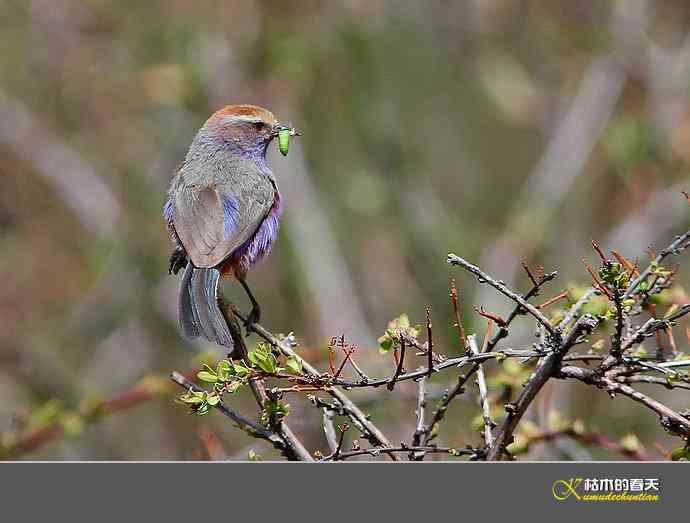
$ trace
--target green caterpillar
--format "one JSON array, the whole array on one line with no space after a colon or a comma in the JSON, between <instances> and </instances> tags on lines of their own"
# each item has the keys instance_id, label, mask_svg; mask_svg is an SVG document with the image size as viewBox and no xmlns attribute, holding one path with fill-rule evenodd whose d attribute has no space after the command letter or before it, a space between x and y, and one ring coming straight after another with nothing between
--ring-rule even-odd
<instances>
[{"instance_id":1,"label":"green caterpillar","mask_svg":"<svg viewBox=\"0 0 690 523\"><path fill-rule=\"evenodd\" d=\"M278 143L280 152L283 156L287 156L288 152L289 143L290 131L289 129L281 129L278 134Z\"/></svg>"}]
</instances>

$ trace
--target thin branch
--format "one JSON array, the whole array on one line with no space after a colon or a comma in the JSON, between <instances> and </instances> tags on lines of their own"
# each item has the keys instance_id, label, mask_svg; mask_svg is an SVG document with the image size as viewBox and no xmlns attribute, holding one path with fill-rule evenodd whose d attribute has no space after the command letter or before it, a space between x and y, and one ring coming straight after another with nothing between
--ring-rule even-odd
<instances>
[{"instance_id":1,"label":"thin branch","mask_svg":"<svg viewBox=\"0 0 690 523\"><path fill-rule=\"evenodd\" d=\"M643 383L660 385L670 390L677 389L681 389L690 390L690 384L681 382L669 381L669 380L646 375L636 375L617 379L619 382L628 384L637 383Z\"/></svg>"},{"instance_id":2,"label":"thin branch","mask_svg":"<svg viewBox=\"0 0 690 523\"><path fill-rule=\"evenodd\" d=\"M641 343L648 337L658 331L672 326L674 321L690 313L690 304L685 304L679 308L669 316L662 319L657 319L651 318L640 327L633 334L622 346L621 350L624 352L636 344Z\"/></svg>"},{"instance_id":3,"label":"thin branch","mask_svg":"<svg viewBox=\"0 0 690 523\"><path fill-rule=\"evenodd\" d=\"M331 453L335 453L338 445L336 433L333 418L334 420L334 412L326 408L322 408L323 416L323 425L325 437L329 447Z\"/></svg>"},{"instance_id":4,"label":"thin branch","mask_svg":"<svg viewBox=\"0 0 690 523\"><path fill-rule=\"evenodd\" d=\"M458 380L451 390L446 392L432 415L430 422L426 427L425 435L423 440L425 444L429 442L435 438L439 425L444 418L451 402L459 395L465 392L464 386L472 375L479 369L479 363L474 363L467 373L458 376Z\"/></svg>"},{"instance_id":5,"label":"thin branch","mask_svg":"<svg viewBox=\"0 0 690 523\"><path fill-rule=\"evenodd\" d=\"M493 440L492 430L494 423L491 416L491 410L488 395L488 390L484 374L483 366L479 364L476 374L476 380L479 390L480 403L482 408L482 412L484 423L484 438L487 449L491 448L493 445L494 438ZM468 337L471 350L473 354L477 355L480 353L476 342L476 335L472 335ZM484 339L488 339L489 333Z\"/></svg>"},{"instance_id":6,"label":"thin branch","mask_svg":"<svg viewBox=\"0 0 690 523\"><path fill-rule=\"evenodd\" d=\"M558 326L558 330L562 331L573 321L583 308L591 299L596 293L596 289L592 288L588 288L577 301L570 309Z\"/></svg>"},{"instance_id":7,"label":"thin branch","mask_svg":"<svg viewBox=\"0 0 690 523\"><path fill-rule=\"evenodd\" d=\"M546 274L542 274L538 280L534 276L527 265L523 261L522 265L527 273L530 280L534 285L523 297L526 301L538 295L542 287L547 283L555 279L558 274L556 271ZM493 351L495 347L501 339L507 337L509 333L508 328L513 321L519 314L524 313L524 309L518 304L513 309L506 320L504 326L500 328L487 345L487 351Z\"/></svg>"},{"instance_id":8,"label":"thin branch","mask_svg":"<svg viewBox=\"0 0 690 523\"><path fill-rule=\"evenodd\" d=\"M690 436L690 419L689 419L654 399L649 397L626 384L617 382L610 379L593 370L576 367L565 366L561 368L556 377L563 378L574 378L587 384L606 389L610 393L619 393L635 401L644 405L659 415L666 426L674 427L673 430L685 436Z\"/></svg>"},{"instance_id":9,"label":"thin branch","mask_svg":"<svg viewBox=\"0 0 690 523\"><path fill-rule=\"evenodd\" d=\"M382 454L393 455L394 453L409 452L440 453L452 456L470 456L474 459L478 459L481 453L473 449L459 449L448 447L424 446L411 447L409 446L396 447L364 449L340 453L337 460L344 460L352 457L366 455L376 457ZM336 461L331 455L330 457L324 457L321 461Z\"/></svg>"},{"instance_id":10,"label":"thin branch","mask_svg":"<svg viewBox=\"0 0 690 523\"><path fill-rule=\"evenodd\" d=\"M447 359L439 363L434 366L434 373L452 367L461 367L470 363L481 362L496 358L512 357L525 358L537 357L546 355L543 351L529 350L503 349L505 350L482 353L478 355L460 357ZM331 383L347 388L362 388L377 387L389 384L392 378L373 378L368 381L353 382L340 379ZM427 367L408 372L397 377L396 382L415 379L427 374ZM596 359L597 355L592 358L587 357L587 359Z\"/></svg>"},{"instance_id":11,"label":"thin branch","mask_svg":"<svg viewBox=\"0 0 690 523\"><path fill-rule=\"evenodd\" d=\"M427 339L427 354L428 358L427 369L427 376L429 377L433 374L434 370L433 363L433 337L432 332L431 313L430 308L431 307L427 306L426 311L426 317Z\"/></svg>"},{"instance_id":12,"label":"thin branch","mask_svg":"<svg viewBox=\"0 0 690 523\"><path fill-rule=\"evenodd\" d=\"M460 318L459 305L459 300L458 293L455 282L455 279L451 279L450 291L450 295L451 301L453 308L454 319L453 324L458 332L458 336L463 346L463 348L466 352L468 349L468 345L463 325Z\"/></svg>"},{"instance_id":13,"label":"thin branch","mask_svg":"<svg viewBox=\"0 0 690 523\"><path fill-rule=\"evenodd\" d=\"M535 307L540 310L547 307L559 301L568 297L568 293L566 289L564 291L540 304Z\"/></svg>"},{"instance_id":14,"label":"thin branch","mask_svg":"<svg viewBox=\"0 0 690 523\"><path fill-rule=\"evenodd\" d=\"M284 442L272 431L256 423L235 411L221 402L213 406L224 415L232 420L240 428L254 437L266 440L270 442L280 451L284 451ZM204 390L179 372L173 371L170 376L171 380L187 391L191 390L196 392L200 392Z\"/></svg>"},{"instance_id":15,"label":"thin branch","mask_svg":"<svg viewBox=\"0 0 690 523\"><path fill-rule=\"evenodd\" d=\"M390 443L386 437L352 401L341 391L334 387L326 387L326 392L339 402L347 413L346 415L357 420L357 422L363 426L367 434L383 447L391 447ZM274 335L259 324L253 324L252 329L256 334L275 347L286 356L291 357L301 362L303 370L310 376L314 378L321 378L320 373L310 364L298 355L288 344L284 343ZM396 459L394 455L391 459ZM238 315L242 317L238 311Z\"/></svg>"},{"instance_id":16,"label":"thin branch","mask_svg":"<svg viewBox=\"0 0 690 523\"><path fill-rule=\"evenodd\" d=\"M594 433L582 433L577 431L571 427L565 429L545 431L528 437L524 444L526 452L532 444L551 441L564 437L569 437L585 445L595 446L618 453L637 461L646 461L651 459L649 455L642 449L631 449L613 440L602 434Z\"/></svg>"},{"instance_id":17,"label":"thin branch","mask_svg":"<svg viewBox=\"0 0 690 523\"><path fill-rule=\"evenodd\" d=\"M338 460L341 455L341 451L343 446L345 433L349 430L349 425L345 424L346 425L339 425L338 427L340 434L336 447L332 455L327 457L333 460Z\"/></svg>"},{"instance_id":18,"label":"thin branch","mask_svg":"<svg viewBox=\"0 0 690 523\"><path fill-rule=\"evenodd\" d=\"M612 292L614 305L616 310L616 321L614 333L612 338L611 355L618 360L620 360L622 353L622 342L624 322L622 299L617 289L613 289Z\"/></svg>"},{"instance_id":19,"label":"thin branch","mask_svg":"<svg viewBox=\"0 0 690 523\"><path fill-rule=\"evenodd\" d=\"M597 326L597 321L589 315L583 315L576 323L571 331L561 344L539 362L538 367L532 375L515 403L506 405L507 415L499 427L494 445L489 450L487 454L487 460L501 460L506 447L513 441L513 433L525 412L545 383L558 371L562 358L575 343L582 334L592 331Z\"/></svg>"},{"instance_id":20,"label":"thin branch","mask_svg":"<svg viewBox=\"0 0 690 523\"><path fill-rule=\"evenodd\" d=\"M502 283L496 280L462 258L450 252L447 258L449 264L460 266L477 277L481 283L487 283L522 307L538 321L554 339L558 340L561 334L552 326L547 318L542 313L529 303L521 296L511 290Z\"/></svg>"},{"instance_id":21,"label":"thin branch","mask_svg":"<svg viewBox=\"0 0 690 523\"><path fill-rule=\"evenodd\" d=\"M393 391L395 386L396 381L400 375L403 370L404 360L405 356L406 348L404 337L400 337L400 354L398 360L397 366L394 374L387 385L387 389L390 391Z\"/></svg>"},{"instance_id":22,"label":"thin branch","mask_svg":"<svg viewBox=\"0 0 690 523\"><path fill-rule=\"evenodd\" d=\"M281 420L273 427L274 432L277 433L284 443L288 454L288 459L294 458L297 460L310 462L315 460L313 458L285 421ZM258 405L262 411L268 397L263 379L252 379L249 383Z\"/></svg>"},{"instance_id":23,"label":"thin branch","mask_svg":"<svg viewBox=\"0 0 690 523\"><path fill-rule=\"evenodd\" d=\"M413 435L412 442L412 447L419 447L426 432L426 428L424 422L425 417L426 395L426 383L427 377L423 376L418 381L418 389L416 413L417 422L415 431ZM409 456L409 460L420 461L424 459L424 452L411 452Z\"/></svg>"},{"instance_id":24,"label":"thin branch","mask_svg":"<svg viewBox=\"0 0 690 523\"><path fill-rule=\"evenodd\" d=\"M652 262L647 267L636 279L632 281L622 298L625 299L629 298L635 291L642 281L644 281L663 260L670 255L677 255L690 245L690 229L683 234L675 238L673 242L659 252Z\"/></svg>"}]
</instances>

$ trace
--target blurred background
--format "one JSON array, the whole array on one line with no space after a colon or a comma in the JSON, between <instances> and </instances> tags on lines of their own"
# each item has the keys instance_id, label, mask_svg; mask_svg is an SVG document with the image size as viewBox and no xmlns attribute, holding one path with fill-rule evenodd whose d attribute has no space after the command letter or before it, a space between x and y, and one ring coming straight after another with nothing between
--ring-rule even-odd
<instances>
[{"instance_id":1,"label":"blurred background","mask_svg":"<svg viewBox=\"0 0 690 523\"><path fill-rule=\"evenodd\" d=\"M471 309L478 304L504 315L511 304L444 262L451 250L524 292L529 286L519 262L560 270L543 299L588 280L581 259L591 255L590 239L645 262L647 246L662 247L690 225L690 212L680 192L690 186L690 4L685 1L568 1L472 0L453 2L375 1L208 1L0 0L0 433L6 447L30 433L41 437L15 456L24 459L246 459L251 449L267 460L278 457L273 450L241 433L218 415L192 417L173 401L177 391L164 379L171 370L193 370L208 345L183 343L176 329L177 279L166 273L171 245L160 213L169 179L200 125L211 113L229 103L261 104L304 132L285 159L272 147L269 158L284 196L286 214L274 253L249 275L249 282L263 306L262 324L276 333L295 332L303 355L325 371L328 339L342 334L358 347L357 362L375 376L393 373L393 357L378 354L376 340L391 319L406 311L413 322L423 323L425 305L432 305L437 349L452 357L462 352L451 323L448 284L456 276L466 331L482 335L487 323ZM625 399L612 399L583 385L552 383L528 416L539 427L553 423L554 410L618 441L633 432L650 455L660 458L671 445L653 415ZM352 392L352 396L394 441L409 440L414 430L415 384L406 381L391 394L384 390ZM472 427L478 412L474 387L452 406L438 442L447 445L478 444L480 437ZM290 423L311 450L327 451L318 410L293 395ZM530 447L530 459L609 459L621 456L566 441ZM523 348L531 344L532 322L523 319L504 347ZM121 411L110 417L80 416L93 403L113 398ZM677 408L690 407L687 391L663 392L653 391ZM430 391L437 398L456 378L449 371L434 377ZM250 394L232 397L233 406L252 416L257 411ZM246 298L235 283L227 282L227 295L247 310ZM143 386L156 398L127 404ZM690 264L684 264L677 280L688 283ZM684 322L678 344L687 352Z\"/></svg>"}]
</instances>

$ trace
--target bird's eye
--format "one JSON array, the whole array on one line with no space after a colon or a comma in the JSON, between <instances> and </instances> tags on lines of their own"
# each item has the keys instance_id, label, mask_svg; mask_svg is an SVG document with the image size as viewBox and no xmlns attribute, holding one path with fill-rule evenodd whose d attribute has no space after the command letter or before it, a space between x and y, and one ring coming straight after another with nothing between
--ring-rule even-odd
<instances>
[{"instance_id":1,"label":"bird's eye","mask_svg":"<svg viewBox=\"0 0 690 523\"><path fill-rule=\"evenodd\" d=\"M265 125L263 122L257 122L253 124L255 129L258 131L260 131L264 129Z\"/></svg>"}]
</instances>

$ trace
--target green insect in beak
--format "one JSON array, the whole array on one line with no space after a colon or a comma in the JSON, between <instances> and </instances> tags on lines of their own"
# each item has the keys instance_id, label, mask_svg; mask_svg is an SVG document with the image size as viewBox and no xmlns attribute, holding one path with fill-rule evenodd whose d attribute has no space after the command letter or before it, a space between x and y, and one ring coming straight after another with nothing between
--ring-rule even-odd
<instances>
[{"instance_id":1,"label":"green insect in beak","mask_svg":"<svg viewBox=\"0 0 690 523\"><path fill-rule=\"evenodd\" d=\"M278 133L278 142L279 150L283 156L287 156L288 152L289 144L289 140L291 133L291 129L281 129Z\"/></svg>"}]
</instances>

